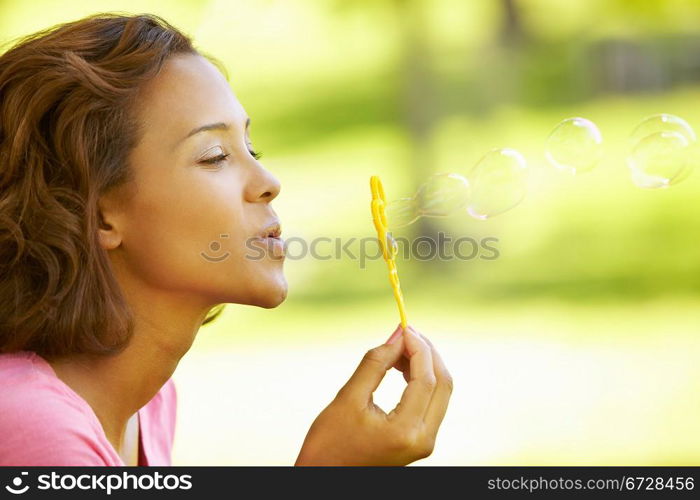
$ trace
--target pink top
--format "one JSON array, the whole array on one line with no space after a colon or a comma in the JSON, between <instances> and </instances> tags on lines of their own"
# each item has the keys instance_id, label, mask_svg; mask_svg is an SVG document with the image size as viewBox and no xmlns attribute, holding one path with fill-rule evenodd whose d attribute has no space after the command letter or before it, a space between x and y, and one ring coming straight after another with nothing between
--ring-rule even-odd
<instances>
[{"instance_id":1,"label":"pink top","mask_svg":"<svg viewBox=\"0 0 700 500\"><path fill-rule=\"evenodd\" d=\"M0 353L0 466L125 466L124 462L108 440L96 415L89 404L60 379L47 361L33 352ZM160 466L171 465L171 453L174 436L176 409L176 392L173 380L169 379L152 399L138 411L139 427L139 465Z\"/></svg>"}]
</instances>

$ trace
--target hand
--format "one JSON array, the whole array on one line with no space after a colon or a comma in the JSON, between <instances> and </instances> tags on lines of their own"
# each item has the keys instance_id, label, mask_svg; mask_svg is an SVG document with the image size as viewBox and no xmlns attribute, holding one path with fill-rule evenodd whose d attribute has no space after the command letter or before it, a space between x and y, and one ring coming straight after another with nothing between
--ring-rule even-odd
<instances>
[{"instance_id":1,"label":"hand","mask_svg":"<svg viewBox=\"0 0 700 500\"><path fill-rule=\"evenodd\" d=\"M405 331L399 326L386 343L367 352L354 373L332 401L314 421L303 444L295 465L405 465L432 454L438 429L446 412L452 389L452 379L441 358L430 342L410 326ZM372 395L388 370L393 367L402 371L407 385L397 406L387 414L373 402Z\"/></svg>"}]
</instances>

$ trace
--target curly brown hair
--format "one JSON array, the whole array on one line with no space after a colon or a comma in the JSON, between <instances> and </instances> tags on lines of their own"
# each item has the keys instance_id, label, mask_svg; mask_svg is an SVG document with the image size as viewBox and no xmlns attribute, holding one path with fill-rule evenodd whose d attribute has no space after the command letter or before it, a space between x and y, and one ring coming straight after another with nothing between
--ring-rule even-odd
<instances>
[{"instance_id":1,"label":"curly brown hair","mask_svg":"<svg viewBox=\"0 0 700 500\"><path fill-rule=\"evenodd\" d=\"M23 38L0 57L0 352L30 350L48 358L77 354L112 354L124 348L133 333L133 317L112 272L107 252L98 243L99 214L98 197L129 180L128 155L139 141L140 129L132 111L142 85L157 74L169 56L181 53L199 54L188 37L156 15L124 15L107 13L56 26ZM209 322L221 312L221 304L210 311L204 323Z\"/></svg>"}]
</instances>

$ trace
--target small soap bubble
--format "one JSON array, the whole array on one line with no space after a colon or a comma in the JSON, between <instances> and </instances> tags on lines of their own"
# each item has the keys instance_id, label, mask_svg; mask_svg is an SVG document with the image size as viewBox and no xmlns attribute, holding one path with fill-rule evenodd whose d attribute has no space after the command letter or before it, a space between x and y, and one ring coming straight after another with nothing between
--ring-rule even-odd
<instances>
[{"instance_id":1,"label":"small soap bubble","mask_svg":"<svg viewBox=\"0 0 700 500\"><path fill-rule=\"evenodd\" d=\"M689 147L690 142L686 135L673 131L660 131L642 138L636 143L627 159L627 163L631 173L632 180L638 187L650 189L664 188L681 181L689 174L692 166Z\"/></svg>"},{"instance_id":2,"label":"small soap bubble","mask_svg":"<svg viewBox=\"0 0 700 500\"><path fill-rule=\"evenodd\" d=\"M418 215L422 216L441 217L447 216L464 207L468 201L470 194L470 185L468 180L464 177L458 174L450 173L442 173L431 176L418 190L415 197L416 206Z\"/></svg>"},{"instance_id":3,"label":"small soap bubble","mask_svg":"<svg viewBox=\"0 0 700 500\"><path fill-rule=\"evenodd\" d=\"M471 186L471 194L467 208L468 213L474 218L483 220L511 209L522 201L526 192L526 181L527 163L522 154L515 150L508 148L491 150L477 163L468 176Z\"/></svg>"},{"instance_id":4,"label":"small soap bubble","mask_svg":"<svg viewBox=\"0 0 700 500\"><path fill-rule=\"evenodd\" d=\"M415 222L419 217L416 202L414 198L402 198L388 202L385 208L386 217L389 228L395 229L407 226Z\"/></svg>"},{"instance_id":5,"label":"small soap bubble","mask_svg":"<svg viewBox=\"0 0 700 500\"><path fill-rule=\"evenodd\" d=\"M684 136L690 144L696 141L696 134L690 125L683 119L674 115L662 113L650 116L646 118L634 129L629 138L632 147L636 146L640 140L648 136L661 132L674 132Z\"/></svg>"},{"instance_id":6,"label":"small soap bubble","mask_svg":"<svg viewBox=\"0 0 700 500\"><path fill-rule=\"evenodd\" d=\"M591 170L598 164L603 155L602 136L597 126L589 120L579 117L567 119L558 124L550 134L546 142L545 156L549 163L558 168L573 174Z\"/></svg>"}]
</instances>

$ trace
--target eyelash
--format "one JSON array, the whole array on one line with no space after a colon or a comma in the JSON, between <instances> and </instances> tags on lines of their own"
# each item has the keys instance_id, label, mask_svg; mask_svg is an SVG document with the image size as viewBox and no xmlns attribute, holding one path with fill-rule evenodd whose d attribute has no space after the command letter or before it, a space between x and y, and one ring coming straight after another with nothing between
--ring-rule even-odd
<instances>
[{"instance_id":1,"label":"eyelash","mask_svg":"<svg viewBox=\"0 0 700 500\"><path fill-rule=\"evenodd\" d=\"M207 159L202 160L199 162L208 165L217 165L222 162L228 157L230 156L230 152L229 154L224 154L214 157ZM248 150L252 157L258 160L262 157L262 153L251 150Z\"/></svg>"},{"instance_id":2,"label":"eyelash","mask_svg":"<svg viewBox=\"0 0 700 500\"><path fill-rule=\"evenodd\" d=\"M200 161L200 163L208 165L217 165L226 159L231 154L227 154L223 155L218 155L218 156L206 159Z\"/></svg>"}]
</instances>

